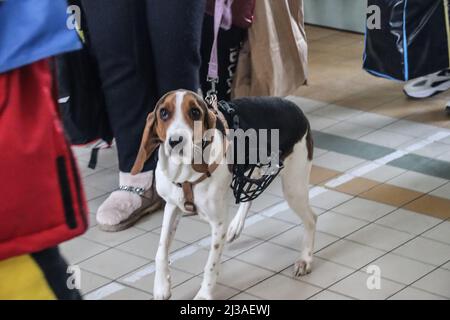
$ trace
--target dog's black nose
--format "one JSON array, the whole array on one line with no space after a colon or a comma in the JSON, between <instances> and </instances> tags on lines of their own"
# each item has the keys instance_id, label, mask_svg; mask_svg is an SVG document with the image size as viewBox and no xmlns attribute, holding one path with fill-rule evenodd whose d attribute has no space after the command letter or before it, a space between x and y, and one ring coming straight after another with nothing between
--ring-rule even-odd
<instances>
[{"instance_id":1,"label":"dog's black nose","mask_svg":"<svg viewBox=\"0 0 450 320\"><path fill-rule=\"evenodd\" d=\"M169 144L171 148L173 148L177 145L181 143L183 141L183 137L181 136L180 136L176 138L169 138Z\"/></svg>"}]
</instances>

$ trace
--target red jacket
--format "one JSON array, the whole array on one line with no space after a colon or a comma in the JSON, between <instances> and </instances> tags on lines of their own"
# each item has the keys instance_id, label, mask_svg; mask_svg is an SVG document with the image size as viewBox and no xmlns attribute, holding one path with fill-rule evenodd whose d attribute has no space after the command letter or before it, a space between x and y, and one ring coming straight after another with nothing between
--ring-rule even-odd
<instances>
[{"instance_id":1,"label":"red jacket","mask_svg":"<svg viewBox=\"0 0 450 320\"><path fill-rule=\"evenodd\" d=\"M66 141L57 113L52 76L47 59L0 75L0 260L22 254L39 251L58 244L84 232L87 227L87 208L77 168L69 145Z\"/></svg>"}]
</instances>

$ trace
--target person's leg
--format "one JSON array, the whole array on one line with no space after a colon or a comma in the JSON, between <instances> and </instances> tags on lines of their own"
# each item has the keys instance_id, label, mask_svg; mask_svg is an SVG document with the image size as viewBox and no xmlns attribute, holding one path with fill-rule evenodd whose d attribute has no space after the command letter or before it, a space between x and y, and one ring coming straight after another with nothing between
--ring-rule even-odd
<instances>
[{"instance_id":1,"label":"person's leg","mask_svg":"<svg viewBox=\"0 0 450 320\"><path fill-rule=\"evenodd\" d=\"M101 228L107 231L117 231L128 227L139 219L143 215L161 207L162 203L153 191L152 184L153 170L156 166L156 156L152 157L146 164L143 173L132 177L129 173L135 161L147 115L153 110L158 95L155 84L155 75L152 69L150 44L146 26L145 0L132 1L126 0L82 0L83 10L86 16L89 44L91 50L98 63L109 118L116 142L119 156L120 186L148 189L148 194L143 195L138 192L116 191L100 206L96 216Z\"/></svg>"},{"instance_id":2,"label":"person's leg","mask_svg":"<svg viewBox=\"0 0 450 320\"><path fill-rule=\"evenodd\" d=\"M201 63L200 50L203 18L205 10L206 0L187 1L173 0L147 0L147 13L148 25L152 48L158 93L161 96L169 91L177 89L187 89L197 92L200 87L199 76L199 72Z\"/></svg>"},{"instance_id":3,"label":"person's leg","mask_svg":"<svg viewBox=\"0 0 450 320\"><path fill-rule=\"evenodd\" d=\"M147 115L153 108L156 102L155 84L151 61L148 36L145 26L145 16L142 12L145 4L142 0L133 1L121 0L83 0L83 9L87 19L89 45L99 65L99 69L109 117L118 148L119 158L119 167L122 172L130 172L136 157ZM155 166L155 162L147 165L146 170L152 170Z\"/></svg>"},{"instance_id":4,"label":"person's leg","mask_svg":"<svg viewBox=\"0 0 450 320\"><path fill-rule=\"evenodd\" d=\"M68 266L66 262L60 254L58 248L54 247L36 253L21 255L0 261L0 282L2 285L2 290L0 290L0 300L80 300L81 298L78 290L79 278L76 278L77 274L68 272Z\"/></svg>"}]
</instances>

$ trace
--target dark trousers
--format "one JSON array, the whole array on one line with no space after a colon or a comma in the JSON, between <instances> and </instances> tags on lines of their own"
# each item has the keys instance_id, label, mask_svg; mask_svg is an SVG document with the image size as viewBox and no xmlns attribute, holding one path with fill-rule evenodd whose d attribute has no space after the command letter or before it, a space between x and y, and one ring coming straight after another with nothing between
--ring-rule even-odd
<instances>
[{"instance_id":1,"label":"dark trousers","mask_svg":"<svg viewBox=\"0 0 450 320\"><path fill-rule=\"evenodd\" d=\"M82 0L83 10L86 17L91 49L99 64L100 75L105 96L109 120L116 140L119 157L119 169L123 172L129 172L134 164L148 113L152 111L158 99L168 91L182 88L197 91L199 87L199 71L201 62L200 51L202 25L206 0ZM144 171L153 170L156 165L156 158L154 154L144 167Z\"/></svg>"}]
</instances>

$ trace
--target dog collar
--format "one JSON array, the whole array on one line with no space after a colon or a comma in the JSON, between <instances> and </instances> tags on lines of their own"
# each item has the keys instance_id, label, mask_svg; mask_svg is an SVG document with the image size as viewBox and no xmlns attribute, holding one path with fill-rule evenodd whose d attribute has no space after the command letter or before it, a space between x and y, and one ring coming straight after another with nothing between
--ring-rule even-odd
<instances>
[{"instance_id":1,"label":"dog collar","mask_svg":"<svg viewBox=\"0 0 450 320\"><path fill-rule=\"evenodd\" d=\"M184 208L188 213L186 216L194 215L198 213L194 202L194 198L193 187L197 184L202 182L211 176L214 171L218 168L219 164L218 163L214 163L209 166L207 171L201 176L196 180L192 182L187 181L182 183L178 183L172 182L178 187L182 188L184 196Z\"/></svg>"}]
</instances>

